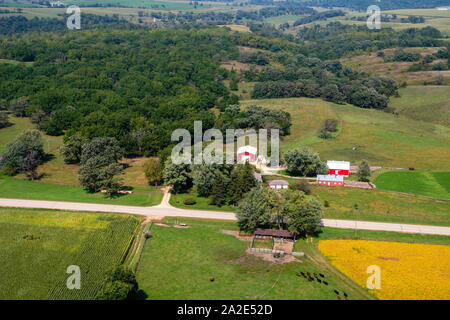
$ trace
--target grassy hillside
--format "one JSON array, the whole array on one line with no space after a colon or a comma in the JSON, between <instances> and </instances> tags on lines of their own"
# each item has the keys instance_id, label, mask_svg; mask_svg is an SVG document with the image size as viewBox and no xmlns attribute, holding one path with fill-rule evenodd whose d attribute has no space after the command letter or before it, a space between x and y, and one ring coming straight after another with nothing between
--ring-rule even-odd
<instances>
[{"instance_id":1,"label":"grassy hillside","mask_svg":"<svg viewBox=\"0 0 450 320\"><path fill-rule=\"evenodd\" d=\"M134 217L116 214L98 214L43 210L19 209L10 209L0 208L0 271L4 276L0 277L0 299L94 299L97 292L101 287L106 273L116 265L122 262L140 219ZM65 272L70 265L76 265L80 267L81 275L81 290L67 290L66 282L69 275Z\"/></svg>"},{"instance_id":2,"label":"grassy hillside","mask_svg":"<svg viewBox=\"0 0 450 320\"><path fill-rule=\"evenodd\" d=\"M450 129L446 127L391 114L376 110L371 110L359 108L349 105L338 105L318 99L302 98L250 100L242 102L244 106L255 104L265 107L284 110L290 112L292 116L292 122L291 135L285 137L281 144L282 152L298 147L308 145L318 152L323 160L347 160L357 164L363 159L367 159L371 165L406 168L410 167L433 170L450 170L450 164L447 159L450 158ZM320 125L324 118L336 118L342 123L341 131L334 139L322 140L316 135Z\"/></svg>"},{"instance_id":3,"label":"grassy hillside","mask_svg":"<svg viewBox=\"0 0 450 320\"><path fill-rule=\"evenodd\" d=\"M400 97L396 98L391 98L391 105L400 115L404 115L416 120L419 120L450 126L450 87L446 86L407 86L409 87L399 89Z\"/></svg>"},{"instance_id":4,"label":"grassy hillside","mask_svg":"<svg viewBox=\"0 0 450 320\"><path fill-rule=\"evenodd\" d=\"M418 24L394 22L382 22L382 28L392 28L395 30L401 30L409 28L414 28L430 26L437 28L445 35L450 35L450 11L441 11L434 9L403 9L399 10L382 11L383 15L387 14L389 15L396 14L400 18L406 18L411 15L414 16L423 16L425 19L425 23ZM366 16L365 12L351 12L343 17L337 17L329 19L326 21L320 21L315 23L327 23L331 21L338 21L345 24L351 24L366 25L366 21L361 21L349 20L350 17ZM383 9L382 4L379 8Z\"/></svg>"},{"instance_id":5,"label":"grassy hillside","mask_svg":"<svg viewBox=\"0 0 450 320\"><path fill-rule=\"evenodd\" d=\"M391 171L379 175L374 181L378 188L388 190L415 194L438 198L450 199L450 172L437 172L415 171Z\"/></svg>"},{"instance_id":6,"label":"grassy hillside","mask_svg":"<svg viewBox=\"0 0 450 320\"><path fill-rule=\"evenodd\" d=\"M368 54L365 54L342 58L341 62L345 65L349 66L358 71L380 76L392 78L401 83L405 82L409 85L422 85L425 83L435 83L439 81L443 84L450 84L450 70L438 71L419 71L409 72L408 68L419 62L385 62L383 58L378 56L376 52ZM404 51L420 53L424 57L430 54L436 53L439 49L434 47L418 47L416 48L404 48ZM392 55L396 49L387 49L382 50L386 56ZM437 60L435 63L441 60Z\"/></svg>"}]
</instances>

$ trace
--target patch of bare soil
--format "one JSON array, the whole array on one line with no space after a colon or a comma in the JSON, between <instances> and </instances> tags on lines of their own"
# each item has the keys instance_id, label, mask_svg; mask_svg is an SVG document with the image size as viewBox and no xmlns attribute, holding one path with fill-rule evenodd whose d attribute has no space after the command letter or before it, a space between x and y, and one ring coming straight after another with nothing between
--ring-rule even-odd
<instances>
[{"instance_id":1,"label":"patch of bare soil","mask_svg":"<svg viewBox=\"0 0 450 320\"><path fill-rule=\"evenodd\" d=\"M163 221L165 217L163 216L147 215L142 223L142 225L145 225L151 222L161 222Z\"/></svg>"},{"instance_id":2,"label":"patch of bare soil","mask_svg":"<svg viewBox=\"0 0 450 320\"><path fill-rule=\"evenodd\" d=\"M239 240L244 241L251 241L252 239L252 237L248 236L241 236L239 232L240 231L228 230L221 230L221 233L234 236L235 237Z\"/></svg>"},{"instance_id":3,"label":"patch of bare soil","mask_svg":"<svg viewBox=\"0 0 450 320\"><path fill-rule=\"evenodd\" d=\"M236 259L228 260L227 263L234 264L246 264L248 262L248 258L246 256L242 256Z\"/></svg>"},{"instance_id":4,"label":"patch of bare soil","mask_svg":"<svg viewBox=\"0 0 450 320\"><path fill-rule=\"evenodd\" d=\"M155 225L162 227L171 227L169 225L162 223L155 223Z\"/></svg>"},{"instance_id":5,"label":"patch of bare soil","mask_svg":"<svg viewBox=\"0 0 450 320\"><path fill-rule=\"evenodd\" d=\"M284 242L274 242L274 245L273 249L276 250L280 250L284 251L287 254L292 254L294 243L293 241L285 240L282 241Z\"/></svg>"},{"instance_id":6,"label":"patch of bare soil","mask_svg":"<svg viewBox=\"0 0 450 320\"><path fill-rule=\"evenodd\" d=\"M229 60L231 61L223 62L220 66L223 68L229 71L234 70L239 73L245 72L246 71L250 69L250 65L237 61L233 60Z\"/></svg>"},{"instance_id":7,"label":"patch of bare soil","mask_svg":"<svg viewBox=\"0 0 450 320\"><path fill-rule=\"evenodd\" d=\"M297 259L291 255L290 254L286 254L283 258L274 258L273 254L254 252L250 251L250 249L247 249L246 252L247 254L255 256L263 259L263 260L277 264L280 264L294 262L302 263L301 260Z\"/></svg>"}]
</instances>

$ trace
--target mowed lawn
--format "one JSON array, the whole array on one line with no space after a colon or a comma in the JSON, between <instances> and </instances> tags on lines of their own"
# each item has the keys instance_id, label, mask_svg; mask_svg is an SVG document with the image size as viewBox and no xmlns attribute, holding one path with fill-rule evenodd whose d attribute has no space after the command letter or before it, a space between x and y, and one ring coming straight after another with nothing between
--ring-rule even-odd
<instances>
[{"instance_id":1,"label":"mowed lawn","mask_svg":"<svg viewBox=\"0 0 450 320\"><path fill-rule=\"evenodd\" d=\"M450 199L450 172L438 172L416 171L390 171L381 174L375 178L374 182L377 186L377 188L382 189L420 195L445 199Z\"/></svg>"},{"instance_id":2,"label":"mowed lawn","mask_svg":"<svg viewBox=\"0 0 450 320\"><path fill-rule=\"evenodd\" d=\"M309 146L319 153L322 160L345 160L357 164L364 159L368 160L371 165L375 165L399 168L415 167L416 169L437 170L445 171L450 170L450 128L441 125L415 120L405 116L398 116L378 110L363 109L350 105L338 105L318 99L304 98L291 98L287 99L272 99L248 100L241 103L245 106L254 104L275 109L282 109L291 113L292 119L291 134L283 138L281 142L281 150L285 151L304 146ZM335 138L323 140L318 137L317 132L321 123L325 118L335 118L341 122L342 126Z\"/></svg>"},{"instance_id":3,"label":"mowed lawn","mask_svg":"<svg viewBox=\"0 0 450 320\"><path fill-rule=\"evenodd\" d=\"M137 278L140 289L144 291L149 299L241 299L245 300L266 299L326 299L337 300L334 289L348 293L350 299L372 299L371 295L338 272L324 259L303 259L301 263L276 264L246 253L249 243L238 239L231 235L221 233L222 228L236 230L237 226L233 223L184 219L180 221L188 224L190 228L184 229L152 225L151 236L144 248L137 274ZM328 281L328 286L296 276L296 271L323 273ZM215 281L209 281L213 276Z\"/></svg>"},{"instance_id":4,"label":"mowed lawn","mask_svg":"<svg viewBox=\"0 0 450 320\"><path fill-rule=\"evenodd\" d=\"M172 194L169 202L172 206L183 209L200 210L224 211L235 211L235 207L226 204L220 207L213 205L209 204L210 200L209 198L202 197L198 196L198 193L194 192L189 192L191 193ZM186 205L183 201L188 198L192 198L196 200L196 203L192 205Z\"/></svg>"},{"instance_id":5,"label":"mowed lawn","mask_svg":"<svg viewBox=\"0 0 450 320\"><path fill-rule=\"evenodd\" d=\"M355 188L318 186L313 188L313 194L317 196L323 204L326 200L330 207L324 207L324 214L325 218L350 220L354 220L417 224L432 225L450 226L450 217L449 202L432 200L411 195L406 195L378 190L368 190Z\"/></svg>"},{"instance_id":6,"label":"mowed lawn","mask_svg":"<svg viewBox=\"0 0 450 320\"><path fill-rule=\"evenodd\" d=\"M0 176L0 197L5 198L9 198L58 201L81 202L117 205L150 206L156 205L161 202L163 194L160 189L148 187L146 188L134 188L132 194L117 195L110 198L102 193L89 193L80 187L52 184L36 181L32 181Z\"/></svg>"},{"instance_id":7,"label":"mowed lawn","mask_svg":"<svg viewBox=\"0 0 450 320\"><path fill-rule=\"evenodd\" d=\"M114 214L101 214L29 209L16 209L0 208L0 274L0 299L94 299L104 280L106 273L116 265L120 264L125 256L140 220L133 216ZM67 268L72 265L80 266L81 275L81 290L68 290L66 284L67 278L71 275L66 273Z\"/></svg>"}]
</instances>

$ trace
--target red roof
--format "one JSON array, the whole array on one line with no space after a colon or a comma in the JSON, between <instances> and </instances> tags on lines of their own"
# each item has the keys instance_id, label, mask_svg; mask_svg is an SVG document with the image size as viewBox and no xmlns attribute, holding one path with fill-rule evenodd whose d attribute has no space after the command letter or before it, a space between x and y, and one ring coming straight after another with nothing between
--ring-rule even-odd
<instances>
[{"instance_id":1,"label":"red roof","mask_svg":"<svg viewBox=\"0 0 450 320\"><path fill-rule=\"evenodd\" d=\"M256 235L266 236L283 237L289 237L289 238L293 237L293 234L286 230L279 230L267 229L257 228L254 233Z\"/></svg>"}]
</instances>

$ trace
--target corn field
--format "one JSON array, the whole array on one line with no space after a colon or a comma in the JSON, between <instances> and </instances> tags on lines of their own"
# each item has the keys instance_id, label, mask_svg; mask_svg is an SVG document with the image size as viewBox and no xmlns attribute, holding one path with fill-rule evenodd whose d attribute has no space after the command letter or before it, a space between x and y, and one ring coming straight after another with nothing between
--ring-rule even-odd
<instances>
[{"instance_id":1,"label":"corn field","mask_svg":"<svg viewBox=\"0 0 450 320\"><path fill-rule=\"evenodd\" d=\"M95 299L97 293L101 288L107 272L124 261L129 248L139 224L139 219L131 216L107 214L69 213L62 214L58 212L38 212L30 214L28 210L21 210L24 214L16 213L14 222L9 218L10 209L0 209L0 268L0 299ZM81 275L81 288L69 290L66 284L71 274L65 273L70 265L79 266Z\"/></svg>"}]
</instances>

